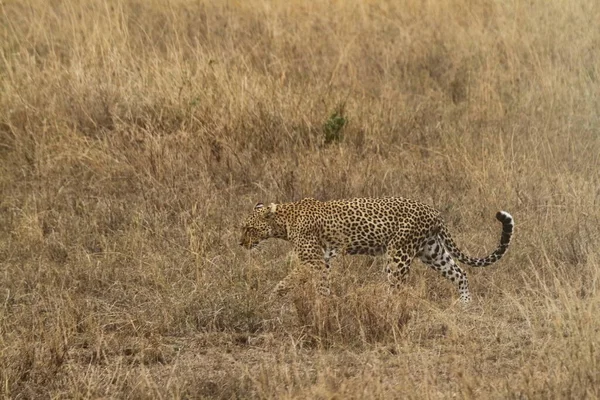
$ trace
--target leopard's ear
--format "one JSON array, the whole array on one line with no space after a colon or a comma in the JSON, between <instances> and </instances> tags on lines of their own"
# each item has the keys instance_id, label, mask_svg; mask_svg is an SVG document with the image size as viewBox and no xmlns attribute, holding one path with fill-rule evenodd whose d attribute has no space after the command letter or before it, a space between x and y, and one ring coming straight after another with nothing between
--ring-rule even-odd
<instances>
[{"instance_id":1,"label":"leopard's ear","mask_svg":"<svg viewBox=\"0 0 600 400\"><path fill-rule=\"evenodd\" d=\"M275 215L277 207L278 206L274 203L272 203L268 205L266 216L270 218L271 218Z\"/></svg>"},{"instance_id":2,"label":"leopard's ear","mask_svg":"<svg viewBox=\"0 0 600 400\"><path fill-rule=\"evenodd\" d=\"M262 209L264 206L264 204L260 202L256 204L254 208L256 210Z\"/></svg>"}]
</instances>

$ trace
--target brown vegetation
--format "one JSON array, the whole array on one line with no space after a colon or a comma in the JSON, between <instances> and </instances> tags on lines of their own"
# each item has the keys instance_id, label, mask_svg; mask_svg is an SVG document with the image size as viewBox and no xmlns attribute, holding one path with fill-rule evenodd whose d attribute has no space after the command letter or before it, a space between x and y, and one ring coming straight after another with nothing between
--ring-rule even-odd
<instances>
[{"instance_id":1,"label":"brown vegetation","mask_svg":"<svg viewBox=\"0 0 600 400\"><path fill-rule=\"evenodd\" d=\"M406 1L262 0L213 2L185 0L27 1L0 1L0 389L3 397L257 398L600 398L600 134L600 4L596 0L507 2L491 0ZM257 202L391 195L415 198L442 209L457 243L471 255L484 255L495 247L501 230L493 215L503 208L516 219L515 242L499 264L482 270L467 268L475 301L467 310L454 303L457 290L448 282L416 261L407 286L399 293L388 292L380 259L341 256L334 264L334 296L323 299L301 290L279 303L267 302L269 292L295 263L285 242L267 242L252 254L238 247L238 224Z\"/></svg>"}]
</instances>

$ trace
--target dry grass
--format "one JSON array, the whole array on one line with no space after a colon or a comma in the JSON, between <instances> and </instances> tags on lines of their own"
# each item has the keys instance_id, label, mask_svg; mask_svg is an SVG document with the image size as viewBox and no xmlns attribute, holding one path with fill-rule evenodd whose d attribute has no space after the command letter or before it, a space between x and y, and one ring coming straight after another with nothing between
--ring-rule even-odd
<instances>
[{"instance_id":1,"label":"dry grass","mask_svg":"<svg viewBox=\"0 0 600 400\"><path fill-rule=\"evenodd\" d=\"M357 0L148 1L4 0L0 4L0 389L3 397L252 398L600 398L600 136L600 6L596 0L507 2L494 0L378 1ZM257 201L292 201L308 196L323 198L398 195L421 200L442 209L458 243L472 255L483 255L495 246L501 229L493 217L498 208L510 211L517 221L514 245L499 265L483 270L468 269L475 303L466 311L453 303L458 294L449 283L416 261L407 287L397 294L387 291L381 260L357 257L339 258L334 265L334 297L322 299L300 290L283 303L268 303L268 293L295 263L286 243L266 243L254 254L237 247L238 223ZM347 121L339 135L331 135L327 120L337 110Z\"/></svg>"}]
</instances>

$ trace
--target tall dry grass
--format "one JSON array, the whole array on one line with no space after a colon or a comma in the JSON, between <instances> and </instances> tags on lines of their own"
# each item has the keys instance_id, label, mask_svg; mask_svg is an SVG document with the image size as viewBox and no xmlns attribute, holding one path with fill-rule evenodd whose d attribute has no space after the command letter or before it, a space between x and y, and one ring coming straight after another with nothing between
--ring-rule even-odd
<instances>
[{"instance_id":1,"label":"tall dry grass","mask_svg":"<svg viewBox=\"0 0 600 400\"><path fill-rule=\"evenodd\" d=\"M263 398L600 398L599 186L600 122L600 6L595 0L510 2L489 0L396 1L144 1L138 0L0 2L0 373L2 397ZM412 197L441 208L459 245L475 256L493 249L501 232L492 215L501 208L516 216L516 238L505 259L491 269L468 270L475 301L467 310L453 304L457 292L449 282L415 262L408 284L398 293L388 292L379 259L352 257L335 260L333 297L322 299L301 288L280 304L267 302L269 290L297 263L284 242L265 243L255 254L237 248L238 223L257 201L291 201L310 196L322 199L393 195ZM324 126L336 109L347 122L340 137L326 141Z\"/></svg>"}]
</instances>

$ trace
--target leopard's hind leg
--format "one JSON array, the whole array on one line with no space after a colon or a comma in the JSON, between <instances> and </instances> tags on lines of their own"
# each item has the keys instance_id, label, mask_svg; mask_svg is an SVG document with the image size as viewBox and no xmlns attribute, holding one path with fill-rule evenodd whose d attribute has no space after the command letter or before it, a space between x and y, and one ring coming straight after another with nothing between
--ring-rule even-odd
<instances>
[{"instance_id":1,"label":"leopard's hind leg","mask_svg":"<svg viewBox=\"0 0 600 400\"><path fill-rule=\"evenodd\" d=\"M442 244L438 236L434 235L426 240L419 251L418 255L422 262L439 272L446 278L453 282L457 286L459 293L459 298L461 302L466 303L471 301L471 297L468 285L468 280L465 272L456 264L451 255Z\"/></svg>"},{"instance_id":2,"label":"leopard's hind leg","mask_svg":"<svg viewBox=\"0 0 600 400\"><path fill-rule=\"evenodd\" d=\"M386 272L388 281L392 287L400 287L406 280L407 276L410 271L410 266L412 261L416 254L417 250L416 246L408 239L409 235L403 234L399 234L388 244L386 252L387 258Z\"/></svg>"}]
</instances>

